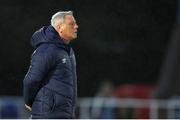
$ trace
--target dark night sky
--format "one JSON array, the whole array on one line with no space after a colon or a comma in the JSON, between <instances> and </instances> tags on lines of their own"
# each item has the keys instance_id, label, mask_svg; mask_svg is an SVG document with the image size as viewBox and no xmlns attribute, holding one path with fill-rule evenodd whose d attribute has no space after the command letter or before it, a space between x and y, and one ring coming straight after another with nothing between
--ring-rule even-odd
<instances>
[{"instance_id":1,"label":"dark night sky","mask_svg":"<svg viewBox=\"0 0 180 120\"><path fill-rule=\"evenodd\" d=\"M1 42L0 53L0 95L22 95L22 82L30 63L30 56L33 50L30 44L30 39L33 32L41 27L49 24L52 14L60 10L72 10L79 26L78 39L71 44L73 46L76 53L77 62L78 82L79 86L78 88L80 96L89 96L93 95L99 83L107 78L111 79L117 85L124 83L156 83L159 72L166 50L168 41L174 24L176 11L176 0L111 0L100 1L96 0L55 0L51 1L47 0L39 1L35 0L27 1L18 0L6 1L1 0L0 3L0 11L1 15L0 24L0 38Z\"/></svg>"}]
</instances>

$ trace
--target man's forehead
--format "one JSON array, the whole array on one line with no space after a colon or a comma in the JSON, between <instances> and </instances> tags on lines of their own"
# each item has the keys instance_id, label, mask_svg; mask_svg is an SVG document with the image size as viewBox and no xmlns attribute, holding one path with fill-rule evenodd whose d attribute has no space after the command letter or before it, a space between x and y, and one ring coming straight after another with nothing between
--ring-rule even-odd
<instances>
[{"instance_id":1,"label":"man's forehead","mask_svg":"<svg viewBox=\"0 0 180 120\"><path fill-rule=\"evenodd\" d=\"M65 18L66 21L75 21L75 18L71 15L66 15Z\"/></svg>"}]
</instances>

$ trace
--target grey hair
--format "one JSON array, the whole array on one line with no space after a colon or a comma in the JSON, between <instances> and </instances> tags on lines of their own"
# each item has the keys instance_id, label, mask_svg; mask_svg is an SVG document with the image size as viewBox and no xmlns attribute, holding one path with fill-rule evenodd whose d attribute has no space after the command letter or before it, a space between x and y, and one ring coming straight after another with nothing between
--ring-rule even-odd
<instances>
[{"instance_id":1,"label":"grey hair","mask_svg":"<svg viewBox=\"0 0 180 120\"><path fill-rule=\"evenodd\" d=\"M56 27L59 23L63 23L64 21L65 16L68 15L73 15L73 12L71 11L60 11L56 13L52 16L51 20L51 24L55 29Z\"/></svg>"}]
</instances>

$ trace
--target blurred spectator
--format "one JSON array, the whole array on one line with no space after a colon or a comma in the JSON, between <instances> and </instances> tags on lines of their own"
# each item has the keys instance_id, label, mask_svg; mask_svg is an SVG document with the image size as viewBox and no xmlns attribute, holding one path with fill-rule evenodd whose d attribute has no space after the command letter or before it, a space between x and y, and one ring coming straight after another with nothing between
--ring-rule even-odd
<instances>
[{"instance_id":1,"label":"blurred spectator","mask_svg":"<svg viewBox=\"0 0 180 120\"><path fill-rule=\"evenodd\" d=\"M174 29L172 37L170 43L171 41L169 48L167 52L166 58L163 65L160 73L158 86L157 90L155 94L155 98L162 99L167 99L172 97L180 93L180 88L179 90L180 82L180 78L179 74L180 70L180 46L179 48L180 42L180 27L179 25Z\"/></svg>"},{"instance_id":2,"label":"blurred spectator","mask_svg":"<svg viewBox=\"0 0 180 120\"><path fill-rule=\"evenodd\" d=\"M91 112L92 118L105 119L111 119L115 118L114 109L114 108L107 106L105 106L105 99L97 99L100 98L113 98L114 96L114 86L111 80L106 80L101 83L97 92L95 95L95 98L92 104L92 110Z\"/></svg>"},{"instance_id":3,"label":"blurred spectator","mask_svg":"<svg viewBox=\"0 0 180 120\"><path fill-rule=\"evenodd\" d=\"M176 19L170 40L165 58L160 72L157 89L155 94L154 97L158 99L176 99L180 97L180 88L179 90L180 82L180 44L180 0L177 0L177 6ZM180 118L180 104L176 104L175 112L175 116L176 118Z\"/></svg>"},{"instance_id":4,"label":"blurred spectator","mask_svg":"<svg viewBox=\"0 0 180 120\"><path fill-rule=\"evenodd\" d=\"M139 84L124 84L126 85L121 85L118 87L117 88L115 92L115 96L121 98L129 98L144 99L148 99L152 98L152 95L154 91L154 87L153 85ZM118 115L119 117L117 118L121 118L125 119L128 118L128 119L132 118L141 119L148 119L149 117L149 108L135 108L137 109L129 108L120 108L119 111L119 115Z\"/></svg>"},{"instance_id":5,"label":"blurred spectator","mask_svg":"<svg viewBox=\"0 0 180 120\"><path fill-rule=\"evenodd\" d=\"M168 45L167 53L166 54L165 59L162 66L159 77L158 86L155 94L155 98L160 99L166 99L171 98L178 95L179 97L180 91L179 87L180 85L180 75L179 77L180 71L180 35L180 0L178 0L177 12L176 20L174 25L174 29L173 29L169 44Z\"/></svg>"},{"instance_id":6,"label":"blurred spectator","mask_svg":"<svg viewBox=\"0 0 180 120\"><path fill-rule=\"evenodd\" d=\"M112 97L114 93L114 87L115 89L113 82L110 80L107 80L103 81L100 85L98 90L95 96L98 97Z\"/></svg>"}]
</instances>

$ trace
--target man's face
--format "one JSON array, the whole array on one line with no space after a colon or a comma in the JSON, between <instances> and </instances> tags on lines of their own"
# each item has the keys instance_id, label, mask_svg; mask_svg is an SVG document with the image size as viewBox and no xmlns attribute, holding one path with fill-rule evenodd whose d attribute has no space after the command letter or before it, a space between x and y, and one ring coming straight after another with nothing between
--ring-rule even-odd
<instances>
[{"instance_id":1,"label":"man's face","mask_svg":"<svg viewBox=\"0 0 180 120\"><path fill-rule=\"evenodd\" d=\"M77 38L77 33L78 25L77 25L75 20L73 16L71 15L66 15L64 19L64 21L61 25L60 30L61 34L60 34L62 38L68 41L70 41Z\"/></svg>"}]
</instances>

